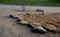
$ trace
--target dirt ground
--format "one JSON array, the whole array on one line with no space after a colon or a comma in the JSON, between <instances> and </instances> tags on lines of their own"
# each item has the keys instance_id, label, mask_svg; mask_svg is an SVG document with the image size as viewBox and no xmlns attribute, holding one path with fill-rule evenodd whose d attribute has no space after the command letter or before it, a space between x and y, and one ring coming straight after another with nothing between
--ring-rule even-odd
<instances>
[{"instance_id":1,"label":"dirt ground","mask_svg":"<svg viewBox=\"0 0 60 37\"><path fill-rule=\"evenodd\" d=\"M50 33L42 34L34 33L29 30L31 29L26 26L23 26L19 24L17 24L16 20L9 17L10 14L14 12L11 12L12 9L11 8L9 12L9 8L5 7L7 8L1 8L0 6L0 37L60 37L60 33Z\"/></svg>"},{"instance_id":2,"label":"dirt ground","mask_svg":"<svg viewBox=\"0 0 60 37\"><path fill-rule=\"evenodd\" d=\"M52 27L53 31L54 29L58 32L60 32L60 16L59 18L60 14L60 13L48 14L43 14L39 13L33 14L29 14L25 13L27 14L22 14L22 17L21 15L17 15L21 17L19 18L23 18L19 20L25 21L28 22L26 23L28 26L28 23L35 23L37 26L42 26L47 27L48 25L48 29ZM58 29L56 29L52 26L54 26ZM39 23L38 25L36 24ZM19 21L19 22L20 22L21 21ZM49 26L50 26L50 27L49 28Z\"/></svg>"}]
</instances>

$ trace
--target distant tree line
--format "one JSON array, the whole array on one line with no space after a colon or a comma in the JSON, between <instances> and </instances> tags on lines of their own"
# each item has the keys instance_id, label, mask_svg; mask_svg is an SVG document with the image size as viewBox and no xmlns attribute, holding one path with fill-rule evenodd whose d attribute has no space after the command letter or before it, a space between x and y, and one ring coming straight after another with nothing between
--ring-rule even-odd
<instances>
[{"instance_id":1,"label":"distant tree line","mask_svg":"<svg viewBox=\"0 0 60 37\"><path fill-rule=\"evenodd\" d=\"M55 3L60 3L60 0L47 0L47 1Z\"/></svg>"},{"instance_id":2,"label":"distant tree line","mask_svg":"<svg viewBox=\"0 0 60 37\"><path fill-rule=\"evenodd\" d=\"M60 3L60 0L54 0L55 3Z\"/></svg>"}]
</instances>

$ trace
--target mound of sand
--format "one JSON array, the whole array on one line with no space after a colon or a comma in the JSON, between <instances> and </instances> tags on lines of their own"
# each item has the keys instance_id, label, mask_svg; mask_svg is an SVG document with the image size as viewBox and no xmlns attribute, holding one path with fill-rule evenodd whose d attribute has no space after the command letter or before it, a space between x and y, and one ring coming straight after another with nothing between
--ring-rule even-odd
<instances>
[{"instance_id":1,"label":"mound of sand","mask_svg":"<svg viewBox=\"0 0 60 37\"><path fill-rule=\"evenodd\" d=\"M29 14L25 13L27 14L18 14L16 15L15 13L14 17L12 14L13 18L17 18L15 19L20 20L19 23L22 24L26 25L31 24L32 24L33 27L40 29L41 26L42 28L43 31L44 29L50 31L59 31L60 29L59 30L60 26L59 23L60 25L60 16L59 18L60 14L45 14L43 15L38 13L36 14L31 14L27 13ZM11 15L10 14L10 16L11 16Z\"/></svg>"}]
</instances>

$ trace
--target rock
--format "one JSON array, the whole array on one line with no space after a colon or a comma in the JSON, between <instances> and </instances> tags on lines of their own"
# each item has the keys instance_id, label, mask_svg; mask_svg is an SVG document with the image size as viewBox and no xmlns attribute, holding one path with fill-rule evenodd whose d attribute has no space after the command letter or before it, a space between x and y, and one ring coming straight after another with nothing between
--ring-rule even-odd
<instances>
[{"instance_id":1,"label":"rock","mask_svg":"<svg viewBox=\"0 0 60 37\"><path fill-rule=\"evenodd\" d=\"M34 24L30 23L29 22L27 26L31 28L35 28L37 26Z\"/></svg>"},{"instance_id":2,"label":"rock","mask_svg":"<svg viewBox=\"0 0 60 37\"><path fill-rule=\"evenodd\" d=\"M57 28L53 25L49 24L45 24L41 27L43 27L47 30L51 32L55 32Z\"/></svg>"},{"instance_id":3,"label":"rock","mask_svg":"<svg viewBox=\"0 0 60 37\"><path fill-rule=\"evenodd\" d=\"M22 19L24 18L20 17L16 19L18 20L16 21L19 21L24 20Z\"/></svg>"},{"instance_id":4,"label":"rock","mask_svg":"<svg viewBox=\"0 0 60 37\"><path fill-rule=\"evenodd\" d=\"M43 12L45 11L41 9L37 9L37 12Z\"/></svg>"},{"instance_id":5,"label":"rock","mask_svg":"<svg viewBox=\"0 0 60 37\"><path fill-rule=\"evenodd\" d=\"M40 30L42 30L46 32L48 31L41 26L36 27Z\"/></svg>"},{"instance_id":6,"label":"rock","mask_svg":"<svg viewBox=\"0 0 60 37\"><path fill-rule=\"evenodd\" d=\"M42 12L42 14L44 14L44 10L40 9L35 10L38 12Z\"/></svg>"},{"instance_id":7,"label":"rock","mask_svg":"<svg viewBox=\"0 0 60 37\"><path fill-rule=\"evenodd\" d=\"M10 14L10 18L11 17L15 19L19 18L20 16L17 14Z\"/></svg>"},{"instance_id":8,"label":"rock","mask_svg":"<svg viewBox=\"0 0 60 37\"><path fill-rule=\"evenodd\" d=\"M19 24L26 25L29 23L26 21L20 21Z\"/></svg>"},{"instance_id":9,"label":"rock","mask_svg":"<svg viewBox=\"0 0 60 37\"><path fill-rule=\"evenodd\" d=\"M42 24L36 23L30 23L28 26L33 29L30 31L37 33L46 33L48 31L44 29L41 25Z\"/></svg>"},{"instance_id":10,"label":"rock","mask_svg":"<svg viewBox=\"0 0 60 37\"><path fill-rule=\"evenodd\" d=\"M19 22L22 21L21 18L17 18L18 23Z\"/></svg>"},{"instance_id":11,"label":"rock","mask_svg":"<svg viewBox=\"0 0 60 37\"><path fill-rule=\"evenodd\" d=\"M47 33L47 29L46 31L43 27L39 26L41 27L32 28L32 30L31 31L35 33L41 33L42 34Z\"/></svg>"},{"instance_id":12,"label":"rock","mask_svg":"<svg viewBox=\"0 0 60 37\"><path fill-rule=\"evenodd\" d=\"M40 26L40 24L35 22L31 22L27 25L29 26L27 27L34 28L38 26Z\"/></svg>"},{"instance_id":13,"label":"rock","mask_svg":"<svg viewBox=\"0 0 60 37\"><path fill-rule=\"evenodd\" d=\"M14 15L13 14L9 14L11 15L9 16L13 18Z\"/></svg>"},{"instance_id":14,"label":"rock","mask_svg":"<svg viewBox=\"0 0 60 37\"><path fill-rule=\"evenodd\" d=\"M21 16L18 15L14 15L13 18L15 19L17 19Z\"/></svg>"}]
</instances>

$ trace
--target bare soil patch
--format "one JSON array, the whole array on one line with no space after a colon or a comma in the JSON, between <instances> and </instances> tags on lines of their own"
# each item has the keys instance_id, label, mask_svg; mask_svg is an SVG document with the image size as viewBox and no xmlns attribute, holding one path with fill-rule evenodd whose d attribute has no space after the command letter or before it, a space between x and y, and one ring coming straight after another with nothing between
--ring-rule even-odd
<instances>
[{"instance_id":1,"label":"bare soil patch","mask_svg":"<svg viewBox=\"0 0 60 37\"><path fill-rule=\"evenodd\" d=\"M37 27L42 27L48 30L54 31L53 32L56 31L56 32L59 32L60 31L60 25L59 24L60 24L60 17L59 16L60 16L59 12L58 14L40 14L40 13L37 13L37 14L29 14L29 13L26 13L26 14L18 14L13 17L18 17L18 18L15 18L20 20L19 22L20 24L22 23L22 24L28 25L30 22L32 25L35 24L35 26L37 26ZM18 16L20 16L19 18ZM18 16L17 16L18 15Z\"/></svg>"}]
</instances>

